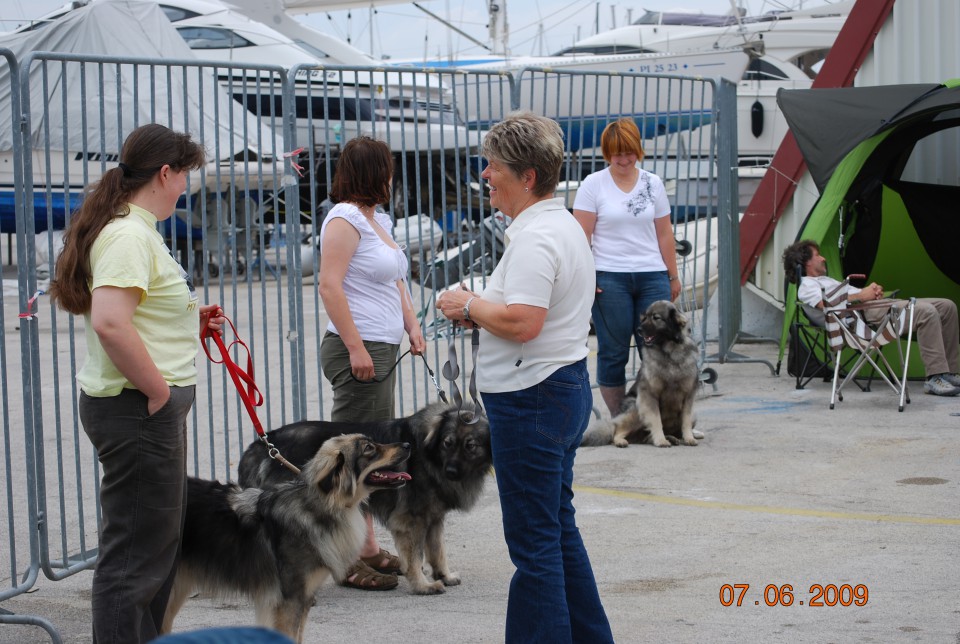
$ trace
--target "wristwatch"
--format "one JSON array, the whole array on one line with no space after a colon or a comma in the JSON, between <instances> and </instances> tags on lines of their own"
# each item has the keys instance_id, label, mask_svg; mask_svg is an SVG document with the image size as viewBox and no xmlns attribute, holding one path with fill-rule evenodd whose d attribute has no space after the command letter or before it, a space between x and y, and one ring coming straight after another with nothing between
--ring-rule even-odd
<instances>
[{"instance_id":1,"label":"wristwatch","mask_svg":"<svg viewBox=\"0 0 960 644\"><path fill-rule=\"evenodd\" d=\"M672 276L668 276L668 280L672 282L677 280L680 278L676 275Z\"/></svg>"},{"instance_id":2,"label":"wristwatch","mask_svg":"<svg viewBox=\"0 0 960 644\"><path fill-rule=\"evenodd\" d=\"M476 296L472 296L467 300L462 309L462 313L465 320L472 321L470 317L470 308L472 301L476 299Z\"/></svg>"}]
</instances>

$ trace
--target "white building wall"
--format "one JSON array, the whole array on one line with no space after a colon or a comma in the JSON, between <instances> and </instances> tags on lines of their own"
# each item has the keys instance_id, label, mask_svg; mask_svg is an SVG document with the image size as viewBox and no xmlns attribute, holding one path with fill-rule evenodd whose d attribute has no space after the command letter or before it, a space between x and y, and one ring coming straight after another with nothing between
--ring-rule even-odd
<instances>
[{"instance_id":1,"label":"white building wall","mask_svg":"<svg viewBox=\"0 0 960 644\"><path fill-rule=\"evenodd\" d=\"M937 83L960 76L960 1L956 0L897 0L890 15L877 37L854 82L855 86L871 86L913 83ZM758 260L753 280L757 286L778 301L782 301L784 277L780 262L781 249L795 240L798 231L819 195L807 173L799 182L793 198L782 214L775 231ZM929 161L917 170L925 180L960 185L960 137L955 144L942 146ZM744 318L745 328L749 321Z\"/></svg>"}]
</instances>

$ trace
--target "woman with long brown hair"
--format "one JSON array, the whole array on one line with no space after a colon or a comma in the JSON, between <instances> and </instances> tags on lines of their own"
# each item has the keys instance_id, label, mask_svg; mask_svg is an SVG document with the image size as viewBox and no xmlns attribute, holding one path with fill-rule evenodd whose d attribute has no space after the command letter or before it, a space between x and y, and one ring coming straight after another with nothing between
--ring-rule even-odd
<instances>
[{"instance_id":1,"label":"woman with long brown hair","mask_svg":"<svg viewBox=\"0 0 960 644\"><path fill-rule=\"evenodd\" d=\"M70 220L49 292L53 301L66 311L84 317L87 357L77 376L81 391L78 409L83 428L97 450L102 469L100 496L102 518L98 559L92 587L93 642L146 642L158 636L174 575L182 529L186 490L186 417L194 401L197 372L195 362L201 324L219 332L223 319L217 305L201 305L184 269L174 260L156 225L173 215L177 201L186 189L188 173L204 165L205 151L187 135L153 123L133 130L123 143L119 164L86 190L83 203Z\"/></svg>"}]
</instances>

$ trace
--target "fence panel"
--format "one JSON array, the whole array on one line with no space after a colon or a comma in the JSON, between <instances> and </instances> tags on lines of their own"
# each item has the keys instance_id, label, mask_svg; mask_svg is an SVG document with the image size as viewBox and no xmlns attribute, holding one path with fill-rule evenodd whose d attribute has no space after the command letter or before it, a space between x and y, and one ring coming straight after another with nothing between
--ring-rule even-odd
<instances>
[{"instance_id":1,"label":"fence panel","mask_svg":"<svg viewBox=\"0 0 960 644\"><path fill-rule=\"evenodd\" d=\"M3 288L0 292L0 368L4 377L0 380L0 417L4 442L3 461L1 467L6 493L6 519L0 530L8 555L4 566L7 582L0 590L0 601L28 592L38 580L40 568L40 545L37 528L41 521L38 505L36 479L37 454L29 403L33 392L29 386L32 366L29 350L33 328L28 318L19 318L19 312L28 312L32 302L27 294L27 275L8 272L5 267L17 265L24 257L24 228L25 214L22 165L24 149L17 118L13 118L10 133L11 146L0 153L3 167L9 178L0 197L4 231L16 235L17 259L6 254L0 246L0 265L4 270ZM20 88L17 81L20 66L10 50L0 49L3 64L9 69L10 86L0 89L0 103L15 115L21 113ZM0 609L0 623L34 625L44 628L55 643L61 640L53 625L47 620L38 616L16 614ZM8 357L15 357L17 352L8 350L8 321L18 320L9 326L19 331L20 379L10 377L18 361L8 362Z\"/></svg>"},{"instance_id":2,"label":"fence panel","mask_svg":"<svg viewBox=\"0 0 960 644\"><path fill-rule=\"evenodd\" d=\"M282 139L251 116L227 94L233 81L233 69L187 61L167 61L74 55L38 54L28 57L21 66L21 88L32 153L24 159L24 183L29 207L25 209L24 260L19 266L22 293L44 289L53 266L38 264L38 256L56 258L58 235L34 235L62 228L81 199L82 188L116 165L124 138L137 126L154 121L191 134L208 150L208 164L188 178L187 195L181 199L174 217L161 222L160 228L196 285L201 301L218 302L236 318L253 351L268 361L262 368L280 384L267 409L274 422L293 418L292 388L284 389L288 338L282 323L288 290L247 268L268 254L264 216L283 217L282 209L275 208L283 172L275 161L282 150ZM85 354L84 322L57 309L45 298L37 300L39 313L26 327L31 341L23 360L32 366L27 386L33 395L25 404L24 417L31 418L38 453L36 463L41 565L47 577L56 580L92 566L95 561L99 515L99 469L96 456L79 423L75 377ZM230 440L239 446L251 439L234 391L220 366L201 363L201 377L191 423L193 473L228 478L233 468L228 459ZM285 72L279 67L245 68L258 74L266 90L282 96Z\"/></svg>"},{"instance_id":3,"label":"fence panel","mask_svg":"<svg viewBox=\"0 0 960 644\"><path fill-rule=\"evenodd\" d=\"M5 377L0 387L5 442L10 586L0 599L29 590L41 569L53 581L94 566L99 516L99 466L78 419L75 375L85 356L84 322L54 308L44 296L29 304L30 295L47 288L61 231L80 201L84 188L118 163L122 140L137 126L152 121L190 132L208 151L209 164L189 177L187 193L161 229L204 302L219 302L255 358L255 378L266 399L258 414L267 429L304 418L325 418L331 394L317 357L327 318L314 281L319 267L318 239L339 150L351 137L366 134L386 141L396 160L390 208L396 234L411 258L408 282L430 347L427 364L408 358L401 360L398 413L406 415L438 397L427 366L438 374L451 336L466 356L465 338L434 312L436 292L463 282L480 291L503 251L504 216L491 210L480 179L483 132L514 109L530 109L556 119L565 131L567 155L559 191L570 208L580 179L603 166L598 137L609 120L626 114L636 119L646 139L644 167L666 179L677 237L691 242L693 252L679 259L686 309L705 321L708 297L716 280L717 136L728 128L716 110L713 82L686 78L527 69L517 73L387 68L248 65L34 53L22 62L12 90L22 98L30 154L12 155L19 217L16 242L17 298L4 294L1 323L32 305L38 315L21 322L19 349L1 335L0 358L6 375L10 351L21 353L22 383ZM254 438L249 418L226 370L200 354L197 399L189 422L191 474L208 478L233 479L240 454ZM241 366L247 358L236 344L229 352Z\"/></svg>"}]
</instances>

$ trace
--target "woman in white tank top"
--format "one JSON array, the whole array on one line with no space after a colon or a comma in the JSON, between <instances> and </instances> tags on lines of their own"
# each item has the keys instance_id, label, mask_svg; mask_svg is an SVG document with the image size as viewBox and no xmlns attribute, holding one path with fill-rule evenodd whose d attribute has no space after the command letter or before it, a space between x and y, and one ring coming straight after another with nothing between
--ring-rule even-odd
<instances>
[{"instance_id":1,"label":"woman in white tank top","mask_svg":"<svg viewBox=\"0 0 960 644\"><path fill-rule=\"evenodd\" d=\"M425 344L406 283L408 264L405 253L392 238L392 222L389 216L376 210L376 205L390 200L393 158L388 145L368 137L356 137L345 145L338 160L330 197L339 202L327 215L320 233L321 253L319 276L319 292L329 318L329 324L321 345L321 367L333 387L334 403L330 420L348 422L367 422L394 418L395 364L404 332L408 334L412 354L419 355L425 350ZM373 531L371 517L367 515L367 537L358 559L341 582L345 586L368 590L384 590L396 587L400 559L379 547Z\"/></svg>"}]
</instances>

